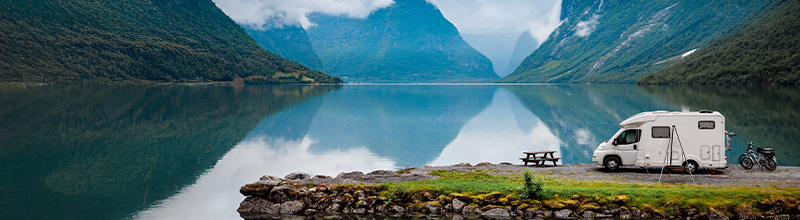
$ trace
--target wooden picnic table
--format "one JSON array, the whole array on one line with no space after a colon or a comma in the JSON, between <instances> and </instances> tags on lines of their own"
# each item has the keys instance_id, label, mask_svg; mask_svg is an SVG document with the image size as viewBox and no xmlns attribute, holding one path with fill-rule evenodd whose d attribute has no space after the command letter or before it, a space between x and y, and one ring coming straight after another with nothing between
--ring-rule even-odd
<instances>
[{"instance_id":1,"label":"wooden picnic table","mask_svg":"<svg viewBox=\"0 0 800 220\"><path fill-rule=\"evenodd\" d=\"M535 166L543 165L547 161L551 161L553 162L553 166L556 166L556 162L560 159L562 158L558 157L554 157L554 153L557 151L535 151L533 152L522 152L527 155L526 156L525 158L520 158L524 163L525 167L526 166L530 163L534 163L537 165Z\"/></svg>"}]
</instances>

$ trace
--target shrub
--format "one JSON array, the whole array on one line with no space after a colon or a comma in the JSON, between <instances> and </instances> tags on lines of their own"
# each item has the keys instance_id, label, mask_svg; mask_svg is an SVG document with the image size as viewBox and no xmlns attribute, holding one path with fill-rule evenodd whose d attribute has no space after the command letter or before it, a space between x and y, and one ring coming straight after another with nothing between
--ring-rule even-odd
<instances>
[{"instance_id":1,"label":"shrub","mask_svg":"<svg viewBox=\"0 0 800 220\"><path fill-rule=\"evenodd\" d=\"M537 199L543 197L543 193L544 179L539 176L533 176L530 171L526 171L523 175L523 186L520 190L519 194L521 198L526 199Z\"/></svg>"}]
</instances>

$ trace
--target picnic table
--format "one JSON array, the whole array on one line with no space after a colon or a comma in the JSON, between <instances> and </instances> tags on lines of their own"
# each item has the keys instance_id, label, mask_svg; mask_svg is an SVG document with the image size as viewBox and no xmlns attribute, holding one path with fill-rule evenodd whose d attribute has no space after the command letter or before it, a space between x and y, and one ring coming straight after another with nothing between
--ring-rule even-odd
<instances>
[{"instance_id":1,"label":"picnic table","mask_svg":"<svg viewBox=\"0 0 800 220\"><path fill-rule=\"evenodd\" d=\"M524 163L525 167L526 166L530 163L534 163L537 165L535 166L544 165L546 161L551 161L553 162L553 166L556 166L556 162L560 159L562 158L558 157L554 157L554 153L557 151L536 151L534 152L522 152L527 155L526 156L525 158L520 158Z\"/></svg>"}]
</instances>

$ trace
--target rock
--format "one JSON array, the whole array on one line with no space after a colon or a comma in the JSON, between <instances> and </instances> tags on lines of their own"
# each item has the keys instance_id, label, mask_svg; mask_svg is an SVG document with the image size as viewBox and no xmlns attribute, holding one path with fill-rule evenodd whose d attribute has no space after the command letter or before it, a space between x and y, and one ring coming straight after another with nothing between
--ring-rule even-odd
<instances>
[{"instance_id":1,"label":"rock","mask_svg":"<svg viewBox=\"0 0 800 220\"><path fill-rule=\"evenodd\" d=\"M558 201L552 200L545 200L543 206L549 209L557 210L555 209L563 209L567 207L568 206Z\"/></svg>"},{"instance_id":2,"label":"rock","mask_svg":"<svg viewBox=\"0 0 800 220\"><path fill-rule=\"evenodd\" d=\"M364 191L362 190L358 190L354 192L353 195L354 198L360 201L362 201L366 199L366 195Z\"/></svg>"},{"instance_id":3,"label":"rock","mask_svg":"<svg viewBox=\"0 0 800 220\"><path fill-rule=\"evenodd\" d=\"M619 218L622 219L627 219L634 218L631 213L628 209L623 207L619 211Z\"/></svg>"},{"instance_id":4,"label":"rock","mask_svg":"<svg viewBox=\"0 0 800 220\"><path fill-rule=\"evenodd\" d=\"M509 162L502 162L498 165L501 165L512 166L513 164Z\"/></svg>"},{"instance_id":5,"label":"rock","mask_svg":"<svg viewBox=\"0 0 800 220\"><path fill-rule=\"evenodd\" d=\"M319 211L315 209L306 209L303 213L304 216L310 216L315 215L320 212Z\"/></svg>"},{"instance_id":6,"label":"rock","mask_svg":"<svg viewBox=\"0 0 800 220\"><path fill-rule=\"evenodd\" d=\"M330 214L334 214L341 213L341 206L337 203L333 203L324 210L326 214L327 213Z\"/></svg>"},{"instance_id":7,"label":"rock","mask_svg":"<svg viewBox=\"0 0 800 220\"><path fill-rule=\"evenodd\" d=\"M239 191L242 195L247 196L259 196L264 197L268 196L272 189L277 184L273 185L269 184L251 183L253 184L245 184L247 185L241 187Z\"/></svg>"},{"instance_id":8,"label":"rock","mask_svg":"<svg viewBox=\"0 0 800 220\"><path fill-rule=\"evenodd\" d=\"M280 214L285 215L294 215L298 214L301 210L305 208L305 204L301 201L288 201L281 204L280 205Z\"/></svg>"},{"instance_id":9,"label":"rock","mask_svg":"<svg viewBox=\"0 0 800 220\"><path fill-rule=\"evenodd\" d=\"M456 198L457 199L453 199L452 202L453 211L456 212L460 213L466 204L466 203L463 202Z\"/></svg>"},{"instance_id":10,"label":"rock","mask_svg":"<svg viewBox=\"0 0 800 220\"><path fill-rule=\"evenodd\" d=\"M343 172L339 174L338 174L336 178L341 179L351 179L362 178L366 175L365 174L359 171L355 171L353 172L346 172L348 173Z\"/></svg>"},{"instance_id":11,"label":"rock","mask_svg":"<svg viewBox=\"0 0 800 220\"><path fill-rule=\"evenodd\" d=\"M771 218L768 219L777 220L790 220L791 218L791 216L787 214L783 214L781 215L772 216Z\"/></svg>"},{"instance_id":12,"label":"rock","mask_svg":"<svg viewBox=\"0 0 800 220\"><path fill-rule=\"evenodd\" d=\"M446 206L445 204L444 210L445 210L449 212L453 212L453 205L451 204L447 204Z\"/></svg>"},{"instance_id":13,"label":"rock","mask_svg":"<svg viewBox=\"0 0 800 220\"><path fill-rule=\"evenodd\" d=\"M424 207L427 212L428 213L434 215L441 215L442 213L442 209L441 205L437 202L429 202L425 204Z\"/></svg>"},{"instance_id":14,"label":"rock","mask_svg":"<svg viewBox=\"0 0 800 220\"><path fill-rule=\"evenodd\" d=\"M279 203L282 203L287 201L292 200L298 197L299 193L296 189L290 187L282 186L277 186L272 188L271 192L268 197L271 201Z\"/></svg>"},{"instance_id":15,"label":"rock","mask_svg":"<svg viewBox=\"0 0 800 220\"><path fill-rule=\"evenodd\" d=\"M366 175L393 175L397 173L395 171L385 170L377 170L369 173Z\"/></svg>"},{"instance_id":16,"label":"rock","mask_svg":"<svg viewBox=\"0 0 800 220\"><path fill-rule=\"evenodd\" d=\"M621 205L625 205L630 201L630 197L626 195L618 195L620 196L616 196L612 201L614 204Z\"/></svg>"},{"instance_id":17,"label":"rock","mask_svg":"<svg viewBox=\"0 0 800 220\"><path fill-rule=\"evenodd\" d=\"M584 211L582 215L583 218L586 219L590 219L594 218L596 214L594 212L590 211Z\"/></svg>"},{"instance_id":18,"label":"rock","mask_svg":"<svg viewBox=\"0 0 800 220\"><path fill-rule=\"evenodd\" d=\"M472 165L469 163L458 163L460 164L455 164L451 166L458 167L468 167Z\"/></svg>"},{"instance_id":19,"label":"rock","mask_svg":"<svg viewBox=\"0 0 800 220\"><path fill-rule=\"evenodd\" d=\"M711 207L708 213L708 219L711 220L728 220L729 218L724 214L712 208Z\"/></svg>"},{"instance_id":20,"label":"rock","mask_svg":"<svg viewBox=\"0 0 800 220\"><path fill-rule=\"evenodd\" d=\"M465 206L464 206L461 212L462 214L469 215L480 214L480 210L475 206L471 205L467 205Z\"/></svg>"},{"instance_id":21,"label":"rock","mask_svg":"<svg viewBox=\"0 0 800 220\"><path fill-rule=\"evenodd\" d=\"M503 218L508 217L510 216L510 212L509 214L508 210L501 208L494 208L482 213L481 215L491 217L496 217Z\"/></svg>"},{"instance_id":22,"label":"rock","mask_svg":"<svg viewBox=\"0 0 800 220\"><path fill-rule=\"evenodd\" d=\"M481 162L476 165L477 166L492 166L495 165L489 162Z\"/></svg>"},{"instance_id":23,"label":"rock","mask_svg":"<svg viewBox=\"0 0 800 220\"><path fill-rule=\"evenodd\" d=\"M304 180L309 179L311 178L310 174L301 172L294 172L289 174L284 177L285 179L294 180Z\"/></svg>"},{"instance_id":24,"label":"rock","mask_svg":"<svg viewBox=\"0 0 800 220\"><path fill-rule=\"evenodd\" d=\"M332 177L331 176L323 175L315 175L314 178L317 179L332 179Z\"/></svg>"},{"instance_id":25,"label":"rock","mask_svg":"<svg viewBox=\"0 0 800 220\"><path fill-rule=\"evenodd\" d=\"M572 210L566 209L561 209L563 210L555 211L553 214L555 218L563 218L561 219L569 218L572 213L573 213Z\"/></svg>"},{"instance_id":26,"label":"rock","mask_svg":"<svg viewBox=\"0 0 800 220\"><path fill-rule=\"evenodd\" d=\"M264 198L258 197L248 197L243 200L240 204L239 208L237 210L243 218L245 216L264 215L277 215L280 211L280 207L276 204Z\"/></svg>"},{"instance_id":27,"label":"rock","mask_svg":"<svg viewBox=\"0 0 800 220\"><path fill-rule=\"evenodd\" d=\"M406 213L405 207L404 209L403 207L396 205L395 205L391 207L391 210L396 214L402 215Z\"/></svg>"}]
</instances>

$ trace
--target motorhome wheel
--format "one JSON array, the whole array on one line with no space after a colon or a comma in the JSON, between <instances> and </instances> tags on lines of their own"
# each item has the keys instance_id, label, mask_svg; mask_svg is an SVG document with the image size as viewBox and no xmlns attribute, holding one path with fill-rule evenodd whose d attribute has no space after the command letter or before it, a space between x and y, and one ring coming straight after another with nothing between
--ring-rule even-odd
<instances>
[{"instance_id":1,"label":"motorhome wheel","mask_svg":"<svg viewBox=\"0 0 800 220\"><path fill-rule=\"evenodd\" d=\"M605 158L604 165L607 171L614 171L618 169L620 165L620 160L616 157L612 157Z\"/></svg>"},{"instance_id":2,"label":"motorhome wheel","mask_svg":"<svg viewBox=\"0 0 800 220\"><path fill-rule=\"evenodd\" d=\"M697 171L698 165L696 162L692 161L688 161L685 165L684 168L686 171L690 173L695 173L693 172Z\"/></svg>"}]
</instances>

